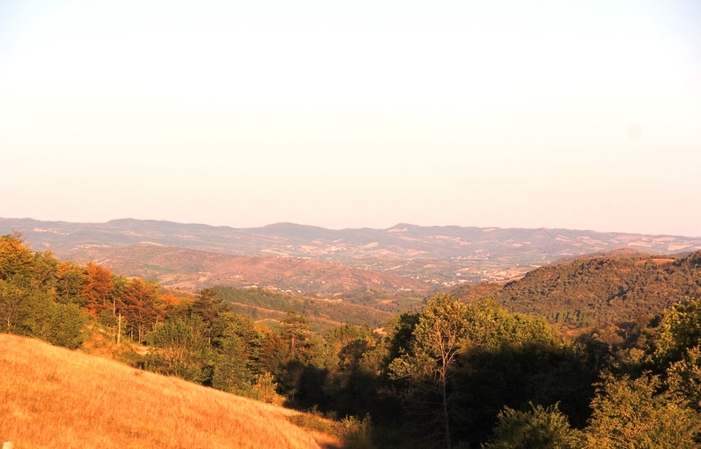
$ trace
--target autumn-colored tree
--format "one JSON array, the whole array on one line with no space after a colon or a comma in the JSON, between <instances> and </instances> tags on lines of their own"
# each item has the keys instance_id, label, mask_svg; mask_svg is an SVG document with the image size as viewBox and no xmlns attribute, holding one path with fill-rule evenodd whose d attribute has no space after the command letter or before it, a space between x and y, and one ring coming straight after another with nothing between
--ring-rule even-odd
<instances>
[{"instance_id":1,"label":"autumn-colored tree","mask_svg":"<svg viewBox=\"0 0 701 449\"><path fill-rule=\"evenodd\" d=\"M84 268L83 272L85 280L80 296L83 298L83 306L94 316L98 316L104 309L113 308L112 294L114 287L113 276L110 270L93 262L89 262Z\"/></svg>"},{"instance_id":2,"label":"autumn-colored tree","mask_svg":"<svg viewBox=\"0 0 701 449\"><path fill-rule=\"evenodd\" d=\"M132 339L140 343L144 341L145 333L153 329L158 320L163 318L163 311L159 309L159 301L158 288L157 284L151 282L147 282L140 278L135 278L130 280L121 295L122 307L117 311L124 316Z\"/></svg>"},{"instance_id":3,"label":"autumn-colored tree","mask_svg":"<svg viewBox=\"0 0 701 449\"><path fill-rule=\"evenodd\" d=\"M166 293L161 295L161 301L166 308L170 309L181 305L187 301L184 297L175 295L171 293Z\"/></svg>"},{"instance_id":4,"label":"autumn-colored tree","mask_svg":"<svg viewBox=\"0 0 701 449\"><path fill-rule=\"evenodd\" d=\"M21 234L0 236L0 280L4 280L15 275L22 276L34 280L35 268L35 261L33 253L21 238Z\"/></svg>"}]
</instances>

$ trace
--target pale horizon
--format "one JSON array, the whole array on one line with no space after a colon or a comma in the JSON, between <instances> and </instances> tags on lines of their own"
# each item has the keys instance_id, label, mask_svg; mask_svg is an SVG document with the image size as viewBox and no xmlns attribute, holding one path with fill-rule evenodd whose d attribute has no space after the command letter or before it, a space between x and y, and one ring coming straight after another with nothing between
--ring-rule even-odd
<instances>
[{"instance_id":1,"label":"pale horizon","mask_svg":"<svg viewBox=\"0 0 701 449\"><path fill-rule=\"evenodd\" d=\"M387 230L406 225L410 226L427 227L457 227L464 228L497 229L507 230L512 229L537 230L543 229L547 231L556 230L564 230L580 232L592 232L604 234L635 234L651 236L668 236L690 238L701 238L701 236L692 235L640 233L615 230L602 230L573 228L549 227L512 227L457 225L451 224L444 225L411 223L407 222L399 222L389 226L381 227L364 226L354 227L331 227L321 226L310 223L301 223L286 221L282 221L264 224L263 225L239 227L227 225L221 225L199 222L181 222L163 219L141 218L134 218L128 217L116 218L104 221L86 221L82 222L62 220L41 220L31 217L0 217L0 219L21 220L32 220L42 222L47 222L96 225L105 224L115 221L128 220L162 222L186 225L221 227L236 229L255 229L277 225L291 225L307 227L315 227L334 231L367 229L378 230Z\"/></svg>"},{"instance_id":2,"label":"pale horizon","mask_svg":"<svg viewBox=\"0 0 701 449\"><path fill-rule=\"evenodd\" d=\"M335 229L368 227L383 230L399 223L433 226L569 229L701 237L701 4L693 1L650 2L628 1L573 4L558 2L356 2L345 4L322 2L185 2L174 5L148 1L107 4L83 1L6 1L0 5L0 217L99 223L127 217L240 228L288 222Z\"/></svg>"}]
</instances>

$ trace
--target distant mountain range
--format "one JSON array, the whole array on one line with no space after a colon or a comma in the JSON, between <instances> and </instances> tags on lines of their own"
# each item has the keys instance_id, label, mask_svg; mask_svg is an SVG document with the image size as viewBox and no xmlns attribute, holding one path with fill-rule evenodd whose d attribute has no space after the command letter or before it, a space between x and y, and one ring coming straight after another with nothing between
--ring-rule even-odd
<instances>
[{"instance_id":1,"label":"distant mountain range","mask_svg":"<svg viewBox=\"0 0 701 449\"><path fill-rule=\"evenodd\" d=\"M418 293L468 282L503 281L519 277L534 268L552 263L562 258L626 248L650 254L671 254L701 249L701 238L555 229L512 229L399 224L387 229L351 229L335 230L289 223L280 223L257 228L237 228L147 220L123 219L100 223L53 222L24 219L0 218L0 235L20 231L33 250L41 251L50 249L60 258L83 262L94 260L114 269L119 274L153 277L165 283L191 289L218 283L240 286L255 285L318 295L329 295L357 290L414 291Z\"/></svg>"}]
</instances>

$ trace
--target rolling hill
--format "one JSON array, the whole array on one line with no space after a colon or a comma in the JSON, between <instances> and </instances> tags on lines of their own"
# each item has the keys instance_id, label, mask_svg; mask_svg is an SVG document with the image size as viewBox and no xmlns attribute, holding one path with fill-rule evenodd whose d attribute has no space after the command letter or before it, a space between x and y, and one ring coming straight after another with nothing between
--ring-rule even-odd
<instances>
[{"instance_id":1,"label":"rolling hill","mask_svg":"<svg viewBox=\"0 0 701 449\"><path fill-rule=\"evenodd\" d=\"M55 448L68 447L76 449L111 448L223 448L272 449L326 449L339 448L341 443L338 438L298 427L291 422L299 413L279 407L239 397L177 379L137 370L116 362L52 346L42 341L0 333L0 439L14 443L16 448Z\"/></svg>"},{"instance_id":2,"label":"rolling hill","mask_svg":"<svg viewBox=\"0 0 701 449\"><path fill-rule=\"evenodd\" d=\"M701 250L683 257L642 255L616 252L611 255L595 255L535 269L522 278L505 284L486 283L475 285L464 285L452 291L454 295L468 301L490 296L512 311L547 316L552 322L575 326L597 326L634 321L641 317L652 317L676 302L701 297ZM621 253L627 256L614 256Z\"/></svg>"},{"instance_id":3,"label":"rolling hill","mask_svg":"<svg viewBox=\"0 0 701 449\"><path fill-rule=\"evenodd\" d=\"M72 260L81 263L86 263L92 260L111 269L121 275L156 279L161 285L191 291L215 285L224 285L242 288L247 287L260 287L271 288L292 294L313 295L323 297L339 297L343 294L355 291L377 290L391 293L406 292L422 295L434 289L433 284L402 276L350 267L335 263L305 259L284 257L236 256L184 248L169 247L153 244L140 244L123 247L91 247L75 255Z\"/></svg>"},{"instance_id":4,"label":"rolling hill","mask_svg":"<svg viewBox=\"0 0 701 449\"><path fill-rule=\"evenodd\" d=\"M8 234L15 230L22 233L35 251L52 250L62 259L85 260L101 248L121 248L145 243L239 256L259 256L304 259L341 264L346 266L412 278L442 287L468 282L508 280L521 276L531 269L551 263L562 258L621 248L631 248L654 254L667 254L701 249L701 238L661 235L657 236L625 233L613 233L560 229L513 229L443 226L422 226L399 224L387 229L350 229L334 230L288 223L281 223L255 228L236 229L231 227L176 223L164 221L123 219L100 223L79 223L53 222L24 219L0 218L0 234Z\"/></svg>"}]
</instances>

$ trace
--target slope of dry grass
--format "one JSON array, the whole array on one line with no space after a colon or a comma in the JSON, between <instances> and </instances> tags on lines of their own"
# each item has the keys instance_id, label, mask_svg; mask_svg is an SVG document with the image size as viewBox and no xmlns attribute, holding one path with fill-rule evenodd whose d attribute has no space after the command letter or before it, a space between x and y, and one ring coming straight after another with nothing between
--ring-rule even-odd
<instances>
[{"instance_id":1,"label":"slope of dry grass","mask_svg":"<svg viewBox=\"0 0 701 449\"><path fill-rule=\"evenodd\" d=\"M304 430L290 423L288 418L297 412L235 396L180 380L137 370L116 362L52 346L41 341L0 333L0 442L13 441L16 449L43 448L177 448L330 449L340 447L340 442L332 437Z\"/></svg>"}]
</instances>

